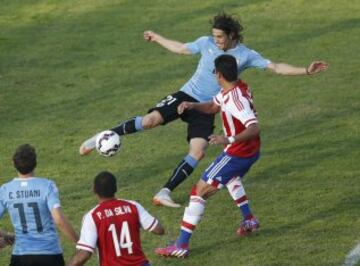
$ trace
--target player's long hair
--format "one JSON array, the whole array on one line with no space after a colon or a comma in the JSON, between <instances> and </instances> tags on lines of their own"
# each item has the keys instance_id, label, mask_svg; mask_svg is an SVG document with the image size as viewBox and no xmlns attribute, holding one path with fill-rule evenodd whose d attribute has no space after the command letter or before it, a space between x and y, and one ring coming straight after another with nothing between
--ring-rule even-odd
<instances>
[{"instance_id":1,"label":"player's long hair","mask_svg":"<svg viewBox=\"0 0 360 266\"><path fill-rule=\"evenodd\" d=\"M243 35L240 33L242 32L244 28L243 27L240 23L239 19L238 19L231 15L226 14L225 12L222 12L217 15L211 20L212 28L219 29L223 31L233 40L237 40L242 43L243 41Z\"/></svg>"}]
</instances>

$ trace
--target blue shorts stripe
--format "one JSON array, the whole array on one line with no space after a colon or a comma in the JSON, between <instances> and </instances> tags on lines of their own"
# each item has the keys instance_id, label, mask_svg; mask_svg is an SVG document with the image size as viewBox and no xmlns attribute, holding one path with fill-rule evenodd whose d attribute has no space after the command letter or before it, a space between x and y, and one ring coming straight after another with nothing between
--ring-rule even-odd
<instances>
[{"instance_id":1,"label":"blue shorts stripe","mask_svg":"<svg viewBox=\"0 0 360 266\"><path fill-rule=\"evenodd\" d=\"M217 187L221 187L229 182L233 177L238 176L242 177L246 174L253 164L257 161L259 157L259 153L258 153L251 157L247 158L242 158L231 156L224 152L218 156L210 166L206 169L201 178L203 180L207 183L211 185L216 185ZM219 182L222 186L218 186Z\"/></svg>"},{"instance_id":2,"label":"blue shorts stripe","mask_svg":"<svg viewBox=\"0 0 360 266\"><path fill-rule=\"evenodd\" d=\"M226 156L222 158L219 163L215 164L215 168L214 166L211 171L209 173L209 175L208 173L209 178L213 178L225 165L232 159L228 156Z\"/></svg>"}]
</instances>

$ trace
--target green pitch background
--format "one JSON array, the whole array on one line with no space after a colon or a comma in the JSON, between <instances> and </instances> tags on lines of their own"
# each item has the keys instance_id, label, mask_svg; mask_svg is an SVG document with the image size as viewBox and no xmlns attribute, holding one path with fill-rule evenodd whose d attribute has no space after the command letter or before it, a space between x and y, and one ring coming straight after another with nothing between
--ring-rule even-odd
<instances>
[{"instance_id":1,"label":"green pitch background","mask_svg":"<svg viewBox=\"0 0 360 266\"><path fill-rule=\"evenodd\" d=\"M165 1L85 0L41 1L0 0L0 185L16 175L11 163L11 156L18 145L27 142L36 146L38 155L37 175L54 179L59 187L64 211L75 227L79 230L82 215L97 203L90 190L93 178L100 170L110 170L118 176L120 190L116 196L137 200L161 220L167 231L167 236L159 237L146 233L142 235L144 251L154 265L340 265L344 263L346 255L360 240L360 167L360 91L359 87L360 51L360 5L358 1L252 0ZM285 62L302 66L320 58L330 63L329 71L320 75L309 77L282 77L258 70L247 71L243 76L253 89L262 129L262 157L249 173L244 182L254 212L262 224L258 234L240 239L234 235L240 220L239 212L225 190L208 201L205 214L192 239L190 257L185 260L164 259L153 255L153 249L166 243L177 236L183 209L157 208L151 205L151 198L166 180L174 168L187 152L187 144L185 139L186 125L179 121L152 131L125 137L121 153L109 160L95 154L85 157L78 156L78 147L83 140L91 135L133 115L142 114L164 96L177 90L194 72L199 57L176 56L154 44L144 42L142 36L143 30L152 29L170 38L186 42L210 32L209 19L221 10L239 15L245 27L245 44L261 53L275 62ZM220 147L209 147L207 156L192 175L174 194L174 199L186 205L190 188L206 167L220 151ZM74 245L62 237L66 262L74 254ZM11 249L0 250L0 265L6 265L10 259ZM0 222L0 229L12 230L7 214ZM92 259L87 265L96 265L96 260ZM215 132L220 132L220 120Z\"/></svg>"}]
</instances>

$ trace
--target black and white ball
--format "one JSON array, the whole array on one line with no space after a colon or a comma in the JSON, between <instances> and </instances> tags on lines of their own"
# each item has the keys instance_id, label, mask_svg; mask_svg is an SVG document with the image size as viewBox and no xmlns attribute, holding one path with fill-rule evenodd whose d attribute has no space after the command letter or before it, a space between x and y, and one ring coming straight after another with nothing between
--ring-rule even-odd
<instances>
[{"instance_id":1,"label":"black and white ball","mask_svg":"<svg viewBox=\"0 0 360 266\"><path fill-rule=\"evenodd\" d=\"M110 130L106 130L98 134L96 138L96 149L100 155L107 157L109 157L113 156L119 151L121 144L120 137L117 133Z\"/></svg>"}]
</instances>

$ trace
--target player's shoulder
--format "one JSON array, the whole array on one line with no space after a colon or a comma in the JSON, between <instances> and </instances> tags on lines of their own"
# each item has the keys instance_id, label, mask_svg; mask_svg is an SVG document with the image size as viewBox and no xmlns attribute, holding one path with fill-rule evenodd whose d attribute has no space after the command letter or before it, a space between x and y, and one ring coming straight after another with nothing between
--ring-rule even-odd
<instances>
[{"instance_id":1,"label":"player's shoulder","mask_svg":"<svg viewBox=\"0 0 360 266\"><path fill-rule=\"evenodd\" d=\"M215 45L215 42L212 36L202 36L198 38L197 41L199 43L205 46L206 45Z\"/></svg>"},{"instance_id":2,"label":"player's shoulder","mask_svg":"<svg viewBox=\"0 0 360 266\"><path fill-rule=\"evenodd\" d=\"M42 177L31 177L33 178L29 179L31 182L35 183L40 186L49 187L55 187L56 189L56 185L55 181L52 180L48 178Z\"/></svg>"},{"instance_id":3,"label":"player's shoulder","mask_svg":"<svg viewBox=\"0 0 360 266\"><path fill-rule=\"evenodd\" d=\"M242 98L247 98L250 92L250 88L244 81L240 80L239 80L236 85L230 92L230 97L232 100L233 101L240 101L244 99Z\"/></svg>"},{"instance_id":4,"label":"player's shoulder","mask_svg":"<svg viewBox=\"0 0 360 266\"><path fill-rule=\"evenodd\" d=\"M239 42L236 47L236 49L234 49L235 53L241 54L243 56L248 56L253 53L258 54L258 52L256 51L244 44Z\"/></svg>"},{"instance_id":5,"label":"player's shoulder","mask_svg":"<svg viewBox=\"0 0 360 266\"><path fill-rule=\"evenodd\" d=\"M131 205L132 206L137 207L141 206L141 204L134 200L122 199L116 199L123 204L127 205Z\"/></svg>"},{"instance_id":6,"label":"player's shoulder","mask_svg":"<svg viewBox=\"0 0 360 266\"><path fill-rule=\"evenodd\" d=\"M0 191L2 190L6 190L5 189L13 184L14 184L14 179L16 178L14 178L9 181L5 183L0 186Z\"/></svg>"}]
</instances>

